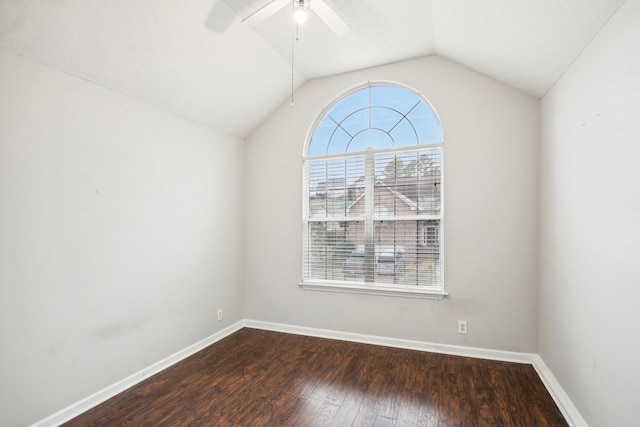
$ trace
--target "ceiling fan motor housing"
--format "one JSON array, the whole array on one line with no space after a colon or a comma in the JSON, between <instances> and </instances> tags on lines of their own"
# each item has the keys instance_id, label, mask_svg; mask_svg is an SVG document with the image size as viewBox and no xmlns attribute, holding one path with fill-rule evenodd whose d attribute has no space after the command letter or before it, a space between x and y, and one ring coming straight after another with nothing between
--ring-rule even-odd
<instances>
[{"instance_id":1,"label":"ceiling fan motor housing","mask_svg":"<svg viewBox=\"0 0 640 427\"><path fill-rule=\"evenodd\" d=\"M309 4L310 2L306 0L294 0L294 7L297 9L305 9L309 8Z\"/></svg>"}]
</instances>

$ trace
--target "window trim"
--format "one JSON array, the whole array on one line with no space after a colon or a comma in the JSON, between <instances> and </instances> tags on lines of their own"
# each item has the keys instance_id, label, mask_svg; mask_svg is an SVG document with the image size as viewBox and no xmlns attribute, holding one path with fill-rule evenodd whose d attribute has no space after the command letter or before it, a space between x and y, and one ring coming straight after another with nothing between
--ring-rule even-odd
<instances>
[{"instance_id":1,"label":"window trim","mask_svg":"<svg viewBox=\"0 0 640 427\"><path fill-rule=\"evenodd\" d=\"M362 284L359 282L350 282L342 281L338 282L315 279L311 279L299 282L299 285L302 289L307 290L337 292L359 294L390 296L413 298L441 300L450 294L447 291L433 288L429 288L417 285L391 285L393 286L378 284Z\"/></svg>"},{"instance_id":2,"label":"window trim","mask_svg":"<svg viewBox=\"0 0 640 427\"><path fill-rule=\"evenodd\" d=\"M389 81L369 82L355 86L339 95L321 109L308 131L303 146L302 167L302 219L303 225L312 221L323 220L319 218L311 220L308 216L309 190L306 185L309 173L308 166L311 159L316 160L347 159L353 157L362 157L363 152L317 155L309 156L309 149L318 126L333 107L357 92L368 88L386 86L396 87L414 94L427 105L435 116L442 132L442 142L429 144L428 147L439 147L444 165L444 133L439 115L428 100L418 91L405 85ZM299 287L304 290L322 291L357 294L376 295L438 300L442 300L449 295L444 286L445 280L444 268L440 271L441 277L440 282L441 286L433 286L402 284L367 283L359 282L325 280L321 279L304 279L304 260L301 265L303 278L299 281ZM376 156L388 153L397 154L407 151L415 151L419 145L374 150ZM306 234L307 226L303 226L302 245L303 254L308 248L308 243ZM441 233L444 227L444 204L441 204L439 217ZM444 167L440 174L441 194L444 194ZM440 257L444 259L444 240L440 240ZM402 217L392 217L392 220L402 220ZM384 220L391 220L388 215ZM426 220L433 218L419 218ZM332 221L339 220L333 217Z\"/></svg>"}]
</instances>

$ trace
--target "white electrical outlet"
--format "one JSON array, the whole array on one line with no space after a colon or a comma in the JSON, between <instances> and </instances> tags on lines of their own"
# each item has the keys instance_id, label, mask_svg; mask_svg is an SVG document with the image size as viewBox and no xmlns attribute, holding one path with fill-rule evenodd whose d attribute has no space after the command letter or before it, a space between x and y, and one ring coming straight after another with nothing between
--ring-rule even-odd
<instances>
[{"instance_id":1,"label":"white electrical outlet","mask_svg":"<svg viewBox=\"0 0 640 427\"><path fill-rule=\"evenodd\" d=\"M221 321L223 318L223 309L221 308L217 310L217 321Z\"/></svg>"},{"instance_id":2,"label":"white electrical outlet","mask_svg":"<svg viewBox=\"0 0 640 427\"><path fill-rule=\"evenodd\" d=\"M463 320L459 320L458 323L458 333L461 334L467 334L467 321Z\"/></svg>"}]
</instances>

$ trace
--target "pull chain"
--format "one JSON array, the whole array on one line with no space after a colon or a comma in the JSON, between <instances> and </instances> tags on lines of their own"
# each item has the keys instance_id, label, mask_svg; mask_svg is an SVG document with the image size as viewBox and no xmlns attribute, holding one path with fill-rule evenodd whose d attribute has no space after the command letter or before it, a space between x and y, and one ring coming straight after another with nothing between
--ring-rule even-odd
<instances>
[{"instance_id":1,"label":"pull chain","mask_svg":"<svg viewBox=\"0 0 640 427\"><path fill-rule=\"evenodd\" d=\"M299 27L296 23L295 34L292 38L291 55L291 108L294 108L294 70L295 48L295 44L299 38Z\"/></svg>"}]
</instances>

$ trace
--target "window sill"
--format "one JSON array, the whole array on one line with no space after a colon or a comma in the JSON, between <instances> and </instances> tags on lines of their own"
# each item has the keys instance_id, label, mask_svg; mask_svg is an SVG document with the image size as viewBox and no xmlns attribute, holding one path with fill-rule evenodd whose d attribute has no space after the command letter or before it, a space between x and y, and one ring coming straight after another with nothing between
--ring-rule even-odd
<instances>
[{"instance_id":1,"label":"window sill","mask_svg":"<svg viewBox=\"0 0 640 427\"><path fill-rule=\"evenodd\" d=\"M306 281L299 283L300 287L305 290L309 290L335 292L375 295L428 299L441 300L449 294L445 291L432 288L425 288L416 286L402 285L395 286L375 284L364 284L358 283L322 281L317 280L312 282Z\"/></svg>"}]
</instances>

